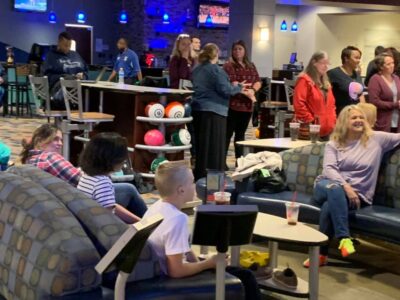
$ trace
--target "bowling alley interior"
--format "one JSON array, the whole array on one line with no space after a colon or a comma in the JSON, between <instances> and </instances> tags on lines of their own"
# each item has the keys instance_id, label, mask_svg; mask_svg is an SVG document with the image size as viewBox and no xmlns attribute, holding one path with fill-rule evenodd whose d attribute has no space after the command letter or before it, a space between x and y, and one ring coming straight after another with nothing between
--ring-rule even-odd
<instances>
[{"instance_id":1,"label":"bowling alley interior","mask_svg":"<svg viewBox=\"0 0 400 300\"><path fill-rule=\"evenodd\" d=\"M400 3L396 0L54 0L1 0L0 9L0 300L169 299L247 299L395 300L400 298Z\"/></svg>"}]
</instances>

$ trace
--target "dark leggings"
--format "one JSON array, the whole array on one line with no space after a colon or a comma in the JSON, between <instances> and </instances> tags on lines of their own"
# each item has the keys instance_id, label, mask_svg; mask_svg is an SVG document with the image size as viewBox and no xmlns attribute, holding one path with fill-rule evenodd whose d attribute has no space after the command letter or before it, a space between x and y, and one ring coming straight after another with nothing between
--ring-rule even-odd
<instances>
[{"instance_id":1,"label":"dark leggings","mask_svg":"<svg viewBox=\"0 0 400 300\"><path fill-rule=\"evenodd\" d=\"M245 140L245 134L250 120L253 112L242 112L236 111L229 109L227 120L226 141L226 152L228 152L229 147L231 139L233 134L235 134L234 138L235 158L240 158L243 154L243 147L235 144L237 142Z\"/></svg>"},{"instance_id":2,"label":"dark leggings","mask_svg":"<svg viewBox=\"0 0 400 300\"><path fill-rule=\"evenodd\" d=\"M231 274L240 279L245 290L245 299L248 300L257 300L261 299L261 293L260 293L257 281L254 275L250 270L237 267L228 266L226 269L227 272Z\"/></svg>"}]
</instances>

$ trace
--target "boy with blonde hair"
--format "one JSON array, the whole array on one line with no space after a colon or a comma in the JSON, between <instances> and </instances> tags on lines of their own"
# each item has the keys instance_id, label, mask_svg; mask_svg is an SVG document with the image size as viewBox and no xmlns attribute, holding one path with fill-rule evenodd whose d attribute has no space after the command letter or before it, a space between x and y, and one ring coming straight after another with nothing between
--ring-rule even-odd
<instances>
[{"instance_id":1,"label":"boy with blonde hair","mask_svg":"<svg viewBox=\"0 0 400 300\"><path fill-rule=\"evenodd\" d=\"M148 209L143 218L149 217L159 213L165 218L157 229L150 235L149 240L159 259L162 272L170 277L179 278L187 277L216 267L216 255L200 262L189 246L188 217L181 210L185 203L194 199L195 191L194 176L188 164L184 161L173 161L164 163L157 168L155 179L155 184L162 198L154 204ZM251 271L240 268L227 266L226 271L239 278L243 285L245 290L246 300L257 300L261 298L257 282Z\"/></svg>"}]
</instances>

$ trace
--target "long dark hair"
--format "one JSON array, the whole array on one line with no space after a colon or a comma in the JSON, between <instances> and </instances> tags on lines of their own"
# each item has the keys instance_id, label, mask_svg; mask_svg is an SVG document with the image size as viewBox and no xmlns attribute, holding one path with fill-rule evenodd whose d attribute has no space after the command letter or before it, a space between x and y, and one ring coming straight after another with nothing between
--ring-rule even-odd
<instances>
[{"instance_id":1,"label":"long dark hair","mask_svg":"<svg viewBox=\"0 0 400 300\"><path fill-rule=\"evenodd\" d=\"M39 127L34 131L30 141L23 139L21 142L23 148L20 154L21 164L25 164L30 157L31 156L30 151L34 149L40 149L43 145L47 144L53 140L59 130L56 126L49 124L44 124Z\"/></svg>"},{"instance_id":2,"label":"long dark hair","mask_svg":"<svg viewBox=\"0 0 400 300\"><path fill-rule=\"evenodd\" d=\"M79 161L80 166L84 172L90 176L107 175L115 170L115 166L125 161L128 157L127 142L126 138L123 137L117 133L112 132L106 133L100 133L94 136L87 144L80 156Z\"/></svg>"},{"instance_id":3,"label":"long dark hair","mask_svg":"<svg viewBox=\"0 0 400 300\"><path fill-rule=\"evenodd\" d=\"M240 46L244 48L245 53L243 58L243 62L247 68L253 67L252 66L252 64L249 59L247 53L247 48L244 41L242 40L238 40L232 44L231 51L231 61L238 66L240 66L239 62L237 60L233 55L233 51L235 47L236 46Z\"/></svg>"}]
</instances>

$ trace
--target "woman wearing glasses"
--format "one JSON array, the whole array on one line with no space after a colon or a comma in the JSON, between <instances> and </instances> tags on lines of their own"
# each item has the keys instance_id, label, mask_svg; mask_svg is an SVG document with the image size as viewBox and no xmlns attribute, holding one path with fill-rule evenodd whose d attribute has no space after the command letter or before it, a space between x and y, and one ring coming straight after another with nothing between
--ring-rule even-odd
<instances>
[{"instance_id":1,"label":"woman wearing glasses","mask_svg":"<svg viewBox=\"0 0 400 300\"><path fill-rule=\"evenodd\" d=\"M322 51L318 51L312 55L311 59L304 72L299 75L294 92L294 103L295 119L301 123L307 124L318 123L320 124L320 134L321 138L327 138L333 130L336 122L336 116L335 99L332 92L332 88L327 75L329 61L327 53Z\"/></svg>"},{"instance_id":2,"label":"woman wearing glasses","mask_svg":"<svg viewBox=\"0 0 400 300\"><path fill-rule=\"evenodd\" d=\"M179 83L180 79L191 80L191 75L192 69L194 65L195 60L194 59L195 55L193 53L191 46L191 40L189 34L180 34L177 38L175 42L171 57L169 65L170 87L173 88L179 88Z\"/></svg>"}]
</instances>

